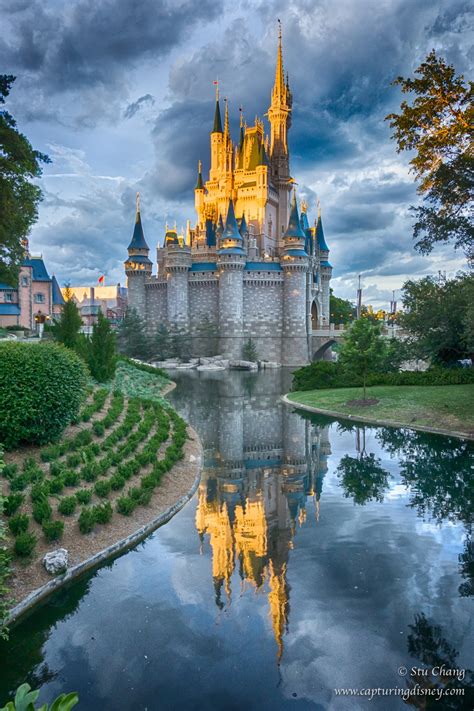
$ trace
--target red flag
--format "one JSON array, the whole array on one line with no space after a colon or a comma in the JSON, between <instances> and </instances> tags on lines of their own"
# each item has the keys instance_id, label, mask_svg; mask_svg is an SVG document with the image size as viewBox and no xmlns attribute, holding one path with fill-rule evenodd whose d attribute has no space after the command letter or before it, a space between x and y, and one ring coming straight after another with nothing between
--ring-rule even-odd
<instances>
[{"instance_id":1,"label":"red flag","mask_svg":"<svg viewBox=\"0 0 474 711\"><path fill-rule=\"evenodd\" d=\"M98 278L98 283L103 285L105 281L105 277L106 276L102 275Z\"/></svg>"}]
</instances>

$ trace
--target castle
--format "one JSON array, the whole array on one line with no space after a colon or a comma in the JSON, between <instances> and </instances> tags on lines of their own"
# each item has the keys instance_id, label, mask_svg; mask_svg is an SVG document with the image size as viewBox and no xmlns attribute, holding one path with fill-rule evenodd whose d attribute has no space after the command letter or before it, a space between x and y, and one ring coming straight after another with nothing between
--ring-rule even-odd
<instances>
[{"instance_id":1,"label":"castle","mask_svg":"<svg viewBox=\"0 0 474 711\"><path fill-rule=\"evenodd\" d=\"M211 160L208 180L204 183L200 161L195 192L196 224L193 230L188 223L185 235L167 227L163 246L157 248L157 275L153 275L148 246L143 233L138 194L135 226L125 266L128 283L129 305L143 317L150 331L156 331L162 323L169 329L190 337L192 355L201 355L206 334L212 333L218 341L218 352L231 359L242 359L244 344L251 338L260 359L292 366L306 364L312 359L312 331L330 323L329 288L332 271L319 208L314 226L310 227L304 202L299 213L289 162L288 131L291 125L292 97L288 78L283 69L282 41L280 29L275 80L267 115L270 125L270 136L265 135L263 122L256 117L253 127L245 125L241 112L239 142L234 146L229 129L229 107L226 99L223 124L217 87L214 121L210 137Z\"/></svg>"}]
</instances>

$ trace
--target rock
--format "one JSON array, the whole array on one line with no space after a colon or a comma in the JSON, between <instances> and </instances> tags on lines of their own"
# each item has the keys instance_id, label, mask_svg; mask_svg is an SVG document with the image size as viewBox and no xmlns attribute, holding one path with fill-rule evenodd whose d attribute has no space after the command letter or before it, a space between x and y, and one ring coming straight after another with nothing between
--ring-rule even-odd
<instances>
[{"instance_id":1,"label":"rock","mask_svg":"<svg viewBox=\"0 0 474 711\"><path fill-rule=\"evenodd\" d=\"M269 361L263 361L263 368L266 369L271 369L280 368L281 366L281 364L277 362Z\"/></svg>"},{"instance_id":2,"label":"rock","mask_svg":"<svg viewBox=\"0 0 474 711\"><path fill-rule=\"evenodd\" d=\"M226 368L221 365L219 365L216 363L207 363L209 364L205 364L197 366L197 370L200 371L224 371Z\"/></svg>"},{"instance_id":3,"label":"rock","mask_svg":"<svg viewBox=\"0 0 474 711\"><path fill-rule=\"evenodd\" d=\"M66 571L68 566L68 552L65 548L60 548L46 554L43 558L43 564L47 572L53 575L57 575Z\"/></svg>"},{"instance_id":4,"label":"rock","mask_svg":"<svg viewBox=\"0 0 474 711\"><path fill-rule=\"evenodd\" d=\"M246 370L258 370L258 363L256 362L241 360L229 360L229 366L231 369Z\"/></svg>"},{"instance_id":5,"label":"rock","mask_svg":"<svg viewBox=\"0 0 474 711\"><path fill-rule=\"evenodd\" d=\"M196 364L194 363L189 362L187 363L180 363L175 366L176 369L192 369L196 368Z\"/></svg>"}]
</instances>

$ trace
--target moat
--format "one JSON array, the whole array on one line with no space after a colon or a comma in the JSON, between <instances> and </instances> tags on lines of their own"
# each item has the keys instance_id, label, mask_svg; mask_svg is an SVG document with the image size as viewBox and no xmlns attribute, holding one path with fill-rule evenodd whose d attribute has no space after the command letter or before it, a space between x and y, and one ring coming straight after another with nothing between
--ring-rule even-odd
<instances>
[{"instance_id":1,"label":"moat","mask_svg":"<svg viewBox=\"0 0 474 711\"><path fill-rule=\"evenodd\" d=\"M197 494L172 520L131 551L55 595L11 631L9 643L0 643L0 706L22 681L41 689L40 702L49 701L62 691L78 691L81 710L104 711L172 709L405 709L403 698L336 697L335 688L409 688L410 676L399 675L399 669L443 664L465 671L463 680L452 685L465 688L465 696L439 702L433 708L471 708L474 626L472 622L474 579L472 443L404 430L360 426L297 413L280 402L280 394L289 391L291 376L286 370L261 373L184 373L176 376L177 387L170 397L178 410L200 434L205 451L205 468Z\"/></svg>"}]
</instances>

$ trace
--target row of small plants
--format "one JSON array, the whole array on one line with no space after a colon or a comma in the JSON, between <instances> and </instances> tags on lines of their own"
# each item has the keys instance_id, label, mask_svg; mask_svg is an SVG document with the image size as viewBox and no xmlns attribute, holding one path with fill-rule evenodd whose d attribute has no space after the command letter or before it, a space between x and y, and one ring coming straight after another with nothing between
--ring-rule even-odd
<instances>
[{"instance_id":1,"label":"row of small plants","mask_svg":"<svg viewBox=\"0 0 474 711\"><path fill-rule=\"evenodd\" d=\"M118 442L128 429L134 426L142 408L144 415L138 427L118 449L108 452L102 460L88 462L79 472L61 469L61 463L53 462L50 466L51 479L46 479L45 474L34 460L24 460L23 482L31 483L32 517L41 527L47 541L57 540L63 535L64 523L60 520L52 520L52 508L47 496L60 494L65 486L77 486L80 479L93 482L100 475L104 475L110 467L118 466L116 470L109 478L96 481L92 489L83 488L73 495L60 498L57 510L61 515L70 516L75 512L78 505L83 505L78 521L79 528L82 533L89 533L96 524L107 524L112 517L112 507L109 501L93 506L88 506L94 493L98 498L107 498L111 491L123 490L127 481L148 465L154 463L152 472L141 477L140 486L130 487L125 495L116 500L116 510L123 515L130 515L138 505L147 505L161 478L183 455L183 446L186 439L186 423L171 410L167 414L162 406L157 403L130 401L125 421L100 444L95 445L106 450ZM9 528L15 539L14 550L18 556L29 556L37 543L37 537L28 530L30 521L27 514L15 513L26 497L16 490L6 497L5 512L9 518ZM168 438L171 420L173 424L172 443L166 448L164 460L157 460L157 453L161 446ZM150 437L141 451L131 457L138 447L149 435L155 424L157 433Z\"/></svg>"}]
</instances>

